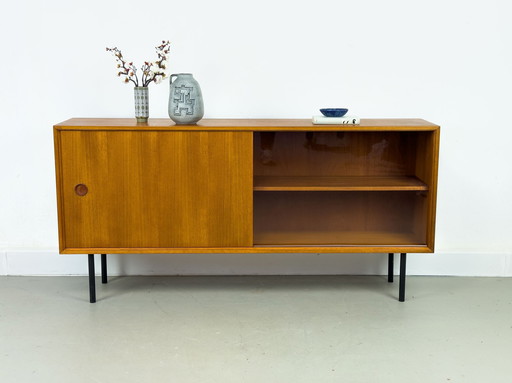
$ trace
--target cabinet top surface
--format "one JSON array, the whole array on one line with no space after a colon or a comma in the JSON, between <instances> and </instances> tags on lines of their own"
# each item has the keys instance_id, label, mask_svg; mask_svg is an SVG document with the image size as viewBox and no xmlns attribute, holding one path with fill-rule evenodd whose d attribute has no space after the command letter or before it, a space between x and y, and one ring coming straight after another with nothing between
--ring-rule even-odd
<instances>
[{"instance_id":1,"label":"cabinet top surface","mask_svg":"<svg viewBox=\"0 0 512 383\"><path fill-rule=\"evenodd\" d=\"M195 125L177 125L169 119L151 119L146 123L137 123L134 118L73 118L53 126L58 130L170 130L185 131L189 130L200 131L263 131L267 130L271 131L280 130L285 131L302 130L335 131L339 130L348 131L397 130L437 130L440 126L421 119L361 119L360 125L314 125L310 119L203 119Z\"/></svg>"}]
</instances>

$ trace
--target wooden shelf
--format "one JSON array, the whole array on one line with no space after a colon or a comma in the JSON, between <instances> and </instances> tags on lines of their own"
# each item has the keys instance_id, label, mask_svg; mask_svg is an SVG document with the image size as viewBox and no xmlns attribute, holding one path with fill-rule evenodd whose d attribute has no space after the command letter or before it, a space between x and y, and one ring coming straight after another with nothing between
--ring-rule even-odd
<instances>
[{"instance_id":1,"label":"wooden shelf","mask_svg":"<svg viewBox=\"0 0 512 383\"><path fill-rule=\"evenodd\" d=\"M304 246L314 246L316 245L329 246L425 246L425 241L418 238L418 236L411 232L368 231L297 231L263 232L255 233L254 242L255 246L289 245Z\"/></svg>"},{"instance_id":2,"label":"wooden shelf","mask_svg":"<svg viewBox=\"0 0 512 383\"><path fill-rule=\"evenodd\" d=\"M428 190L428 186L416 177L410 176L307 176L303 177L299 176L254 176L254 190L257 191L424 191Z\"/></svg>"}]
</instances>

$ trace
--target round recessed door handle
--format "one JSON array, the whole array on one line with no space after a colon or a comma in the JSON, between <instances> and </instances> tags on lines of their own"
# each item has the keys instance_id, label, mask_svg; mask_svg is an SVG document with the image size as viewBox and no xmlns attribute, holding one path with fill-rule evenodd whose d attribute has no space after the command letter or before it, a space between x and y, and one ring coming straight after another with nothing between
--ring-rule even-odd
<instances>
[{"instance_id":1,"label":"round recessed door handle","mask_svg":"<svg viewBox=\"0 0 512 383\"><path fill-rule=\"evenodd\" d=\"M79 184L75 186L75 193L79 196L85 196L88 192L88 187L84 184Z\"/></svg>"}]
</instances>

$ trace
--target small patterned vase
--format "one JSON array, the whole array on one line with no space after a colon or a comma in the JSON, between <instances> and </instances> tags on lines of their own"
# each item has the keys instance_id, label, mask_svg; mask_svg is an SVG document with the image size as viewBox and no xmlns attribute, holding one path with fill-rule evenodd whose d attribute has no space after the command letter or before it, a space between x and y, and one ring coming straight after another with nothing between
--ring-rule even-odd
<instances>
[{"instance_id":1,"label":"small patterned vase","mask_svg":"<svg viewBox=\"0 0 512 383\"><path fill-rule=\"evenodd\" d=\"M147 122L149 115L149 98L148 87L135 87L134 90L135 112L135 116L138 122Z\"/></svg>"},{"instance_id":2,"label":"small patterned vase","mask_svg":"<svg viewBox=\"0 0 512 383\"><path fill-rule=\"evenodd\" d=\"M198 83L193 77L193 75L188 73L183 73L179 74L172 74L170 77L170 94L168 108L168 112L171 119L178 125L193 124L197 123L203 117L204 113L203 99L200 87ZM172 78L176 78L174 82Z\"/></svg>"}]
</instances>

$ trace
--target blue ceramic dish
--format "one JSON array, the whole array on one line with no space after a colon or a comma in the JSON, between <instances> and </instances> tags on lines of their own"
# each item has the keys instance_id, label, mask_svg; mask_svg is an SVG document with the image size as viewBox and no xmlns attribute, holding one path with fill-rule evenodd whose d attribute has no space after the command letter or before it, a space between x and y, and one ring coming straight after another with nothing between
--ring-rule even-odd
<instances>
[{"instance_id":1,"label":"blue ceramic dish","mask_svg":"<svg viewBox=\"0 0 512 383\"><path fill-rule=\"evenodd\" d=\"M348 111L348 109L342 108L323 108L325 109L320 109L320 111L324 116L329 117L341 117L345 115Z\"/></svg>"}]
</instances>

